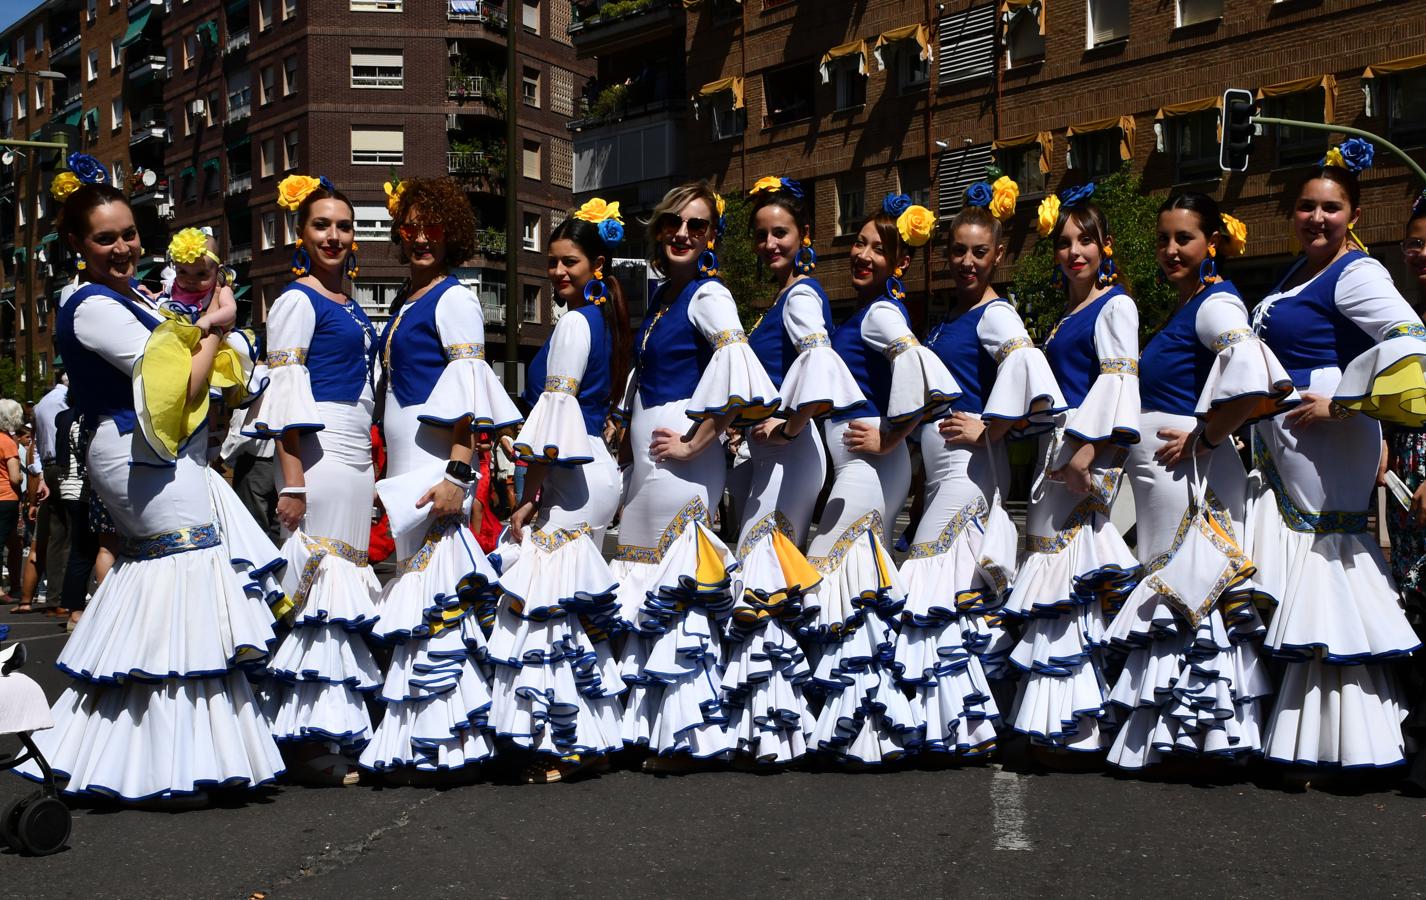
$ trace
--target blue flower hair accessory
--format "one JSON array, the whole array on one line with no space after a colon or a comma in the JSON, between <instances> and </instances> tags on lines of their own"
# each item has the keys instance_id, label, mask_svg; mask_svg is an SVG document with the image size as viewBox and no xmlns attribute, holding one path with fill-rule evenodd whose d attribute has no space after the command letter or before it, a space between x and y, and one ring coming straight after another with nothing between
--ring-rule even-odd
<instances>
[{"instance_id":1,"label":"blue flower hair accessory","mask_svg":"<svg viewBox=\"0 0 1426 900\"><path fill-rule=\"evenodd\" d=\"M625 232L623 226L617 219L609 218L598 223L597 228L601 239L607 246L612 247L623 241Z\"/></svg>"},{"instance_id":2,"label":"blue flower hair accessory","mask_svg":"<svg viewBox=\"0 0 1426 900\"><path fill-rule=\"evenodd\" d=\"M965 200L967 205L972 206L988 208L994 197L994 188L987 182L982 181L974 183L965 191Z\"/></svg>"},{"instance_id":3,"label":"blue flower hair accessory","mask_svg":"<svg viewBox=\"0 0 1426 900\"><path fill-rule=\"evenodd\" d=\"M69 168L82 183L89 184L100 184L108 181L109 173L100 161L91 155L75 152L67 156L67 163Z\"/></svg>"},{"instance_id":4,"label":"blue flower hair accessory","mask_svg":"<svg viewBox=\"0 0 1426 900\"><path fill-rule=\"evenodd\" d=\"M749 191L749 197L762 193L773 193L784 192L800 200L804 195L802 187L798 181L784 177L766 176L759 179Z\"/></svg>"},{"instance_id":5,"label":"blue flower hair accessory","mask_svg":"<svg viewBox=\"0 0 1426 900\"><path fill-rule=\"evenodd\" d=\"M335 192L335 185L324 175L318 177L318 183L320 187L330 192Z\"/></svg>"},{"instance_id":6,"label":"blue flower hair accessory","mask_svg":"<svg viewBox=\"0 0 1426 900\"><path fill-rule=\"evenodd\" d=\"M1414 201L1411 211L1411 218L1416 218L1426 216L1426 190L1423 190Z\"/></svg>"},{"instance_id":7,"label":"blue flower hair accessory","mask_svg":"<svg viewBox=\"0 0 1426 900\"><path fill-rule=\"evenodd\" d=\"M1097 187L1092 181L1085 184L1065 189L1059 195L1062 205L1071 206L1082 203L1092 197Z\"/></svg>"},{"instance_id":8,"label":"blue flower hair accessory","mask_svg":"<svg viewBox=\"0 0 1426 900\"><path fill-rule=\"evenodd\" d=\"M913 201L908 195L897 193L890 193L885 198L882 205L883 211L887 214L894 217L898 217L913 205Z\"/></svg>"},{"instance_id":9,"label":"blue flower hair accessory","mask_svg":"<svg viewBox=\"0 0 1426 900\"><path fill-rule=\"evenodd\" d=\"M1361 138L1353 137L1330 149L1318 165L1325 166L1337 165L1355 174L1359 174L1374 164L1375 148L1371 142Z\"/></svg>"}]
</instances>

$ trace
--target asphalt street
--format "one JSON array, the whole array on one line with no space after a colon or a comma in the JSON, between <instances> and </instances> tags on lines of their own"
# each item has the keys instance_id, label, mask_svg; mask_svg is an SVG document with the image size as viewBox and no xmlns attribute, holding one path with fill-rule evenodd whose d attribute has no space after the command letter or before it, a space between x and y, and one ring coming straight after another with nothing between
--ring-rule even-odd
<instances>
[{"instance_id":1,"label":"asphalt street","mask_svg":"<svg viewBox=\"0 0 1426 900\"><path fill-rule=\"evenodd\" d=\"M1077 896L1415 896L1426 893L1426 800L1401 795L1388 781L1370 781L1287 790L1269 769L1255 767L1206 780L1136 780L1095 772L1069 773L1040 770L1013 741L995 762L941 770L914 768L857 774L834 771L789 771L767 776L723 771L659 778L625 770L570 785L521 786L494 772L488 780L445 789L364 785L349 789L274 788L252 795L219 793L214 808L179 813L76 806L70 849L38 860L0 851L0 868L10 896L29 898L327 898L479 896L780 897L994 896L1070 894ZM0 613L32 653L25 670L55 698L65 681L52 664L65 638L49 619ZM33 788L27 781L0 774L0 803Z\"/></svg>"}]
</instances>

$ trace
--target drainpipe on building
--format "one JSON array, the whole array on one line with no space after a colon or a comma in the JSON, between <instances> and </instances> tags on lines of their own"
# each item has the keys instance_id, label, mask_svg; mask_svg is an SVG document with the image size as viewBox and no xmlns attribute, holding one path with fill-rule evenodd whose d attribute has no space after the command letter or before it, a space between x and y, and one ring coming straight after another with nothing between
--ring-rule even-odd
<instances>
[{"instance_id":1,"label":"drainpipe on building","mask_svg":"<svg viewBox=\"0 0 1426 900\"><path fill-rule=\"evenodd\" d=\"M924 146L928 169L928 185L935 186L937 165L933 150L934 145L932 134L933 117L932 108L934 102L936 77L935 71L928 72L926 101L923 118ZM919 325L923 334L928 332L931 315L932 289L932 257L934 253L934 243L927 248L923 261L925 292L924 314ZM933 24L937 5L933 0L925 0L925 21Z\"/></svg>"},{"instance_id":2,"label":"drainpipe on building","mask_svg":"<svg viewBox=\"0 0 1426 900\"><path fill-rule=\"evenodd\" d=\"M516 114L519 86L517 80L517 35L522 27L522 20L516 17L521 12L512 5L507 7L506 90L506 170L505 174L506 248L506 268L505 345L503 381L508 392L513 395L518 393L521 305L519 264L522 247L523 222L519 219L517 159L521 159Z\"/></svg>"}]
</instances>

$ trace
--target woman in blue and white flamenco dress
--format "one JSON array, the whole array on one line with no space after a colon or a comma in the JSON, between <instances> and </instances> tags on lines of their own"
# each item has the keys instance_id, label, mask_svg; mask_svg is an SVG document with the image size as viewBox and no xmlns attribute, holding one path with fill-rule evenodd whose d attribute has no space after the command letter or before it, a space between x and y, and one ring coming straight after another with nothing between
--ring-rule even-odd
<instances>
[{"instance_id":1,"label":"woman in blue and white flamenco dress","mask_svg":"<svg viewBox=\"0 0 1426 900\"><path fill-rule=\"evenodd\" d=\"M988 752L995 745L1000 714L987 679L1003 677L1014 638L999 625L999 612L1014 573L1018 544L1015 528L1002 504L1010 480L1005 438L1046 429L1065 405L1043 353L1035 348L1016 309L997 294L990 280L1004 252L1002 225L987 205L1013 214L1016 190L1007 178L993 187L985 182L971 188L965 205L950 224L950 259L955 285L953 305L946 319L933 330L926 344L946 365L962 392L945 417L931 418L919 428L919 444L925 470L926 498L908 557L899 571L908 594L896 642L896 660L901 682L913 688L912 707L925 729L923 751L972 755Z\"/></svg>"},{"instance_id":2,"label":"woman in blue and white flamenco dress","mask_svg":"<svg viewBox=\"0 0 1426 900\"><path fill-rule=\"evenodd\" d=\"M283 769L281 756L244 671L262 665L275 641L272 615L262 600L248 595L231 565L216 524L208 492L204 441L186 440L172 459L163 457L141 437L140 420L148 415L143 366L148 343L161 318L156 303L130 286L140 247L133 215L121 192L107 185L98 162L75 153L69 163L85 183L68 186L58 231L84 263L88 283L73 293L58 311L55 339L70 374L70 400L94 430L86 458L92 489L110 511L121 541L116 567L107 575L57 661L74 678L54 706L55 727L33 737L70 792L132 801L153 800L201 804L207 787L252 787L272 781ZM198 339L183 367L166 369L164 391L176 384L188 401L204 404L218 336ZM28 777L41 776L32 763L19 771Z\"/></svg>"},{"instance_id":3,"label":"woman in blue and white flamenco dress","mask_svg":"<svg viewBox=\"0 0 1426 900\"><path fill-rule=\"evenodd\" d=\"M753 207L749 223L756 252L780 288L776 300L750 332L749 343L783 398L780 413L748 429L750 487L737 548L742 584L727 633L729 656L723 683L738 751L752 761L790 763L805 754L813 717L802 689L812 671L795 636L802 595L822 578L801 553L826 474L826 457L815 420L829 413L845 412L866 405L860 389L830 343L831 317L829 298L812 273L817 261L811 240L811 210L797 181L769 176L758 181L751 192Z\"/></svg>"},{"instance_id":4,"label":"woman in blue and white flamenco dress","mask_svg":"<svg viewBox=\"0 0 1426 900\"><path fill-rule=\"evenodd\" d=\"M387 325L380 347L386 388L381 421L388 452L387 476L377 487L392 526L398 562L396 578L385 586L379 604L379 635L396 645L380 696L387 709L360 761L362 766L422 780L477 764L495 752L488 721L491 701L481 618L498 590L496 574L468 526L476 473L472 466L476 429L499 428L519 421L520 415L484 358L484 321L478 297L448 273L476 252L476 222L464 191L449 178L404 180L391 199L393 232L410 272L402 304Z\"/></svg>"},{"instance_id":5,"label":"woman in blue and white flamenco dress","mask_svg":"<svg viewBox=\"0 0 1426 900\"><path fill-rule=\"evenodd\" d=\"M1137 555L1145 576L1129 597L1106 633L1106 645L1129 653L1108 697L1119 720L1107 762L1125 769L1139 769L1171 757L1233 759L1260 752L1264 701L1274 687L1261 651L1265 627L1255 608L1249 567L1218 583L1227 565L1203 568L1196 578L1172 584L1155 576L1182 547L1198 509L1190 501L1202 488L1208 515L1224 537L1240 545L1245 533L1248 478L1231 437L1246 423L1274 416L1298 403L1291 381L1274 354L1252 333L1245 304L1232 284L1218 277L1218 259L1243 252L1246 230L1237 220L1221 215L1217 202L1203 194L1185 193L1165 201L1158 216L1157 251L1160 270L1178 294L1178 306L1140 354L1140 367L1155 374L1140 385L1142 440L1131 447L1125 470L1137 508Z\"/></svg>"},{"instance_id":6,"label":"woman in blue and white flamenco dress","mask_svg":"<svg viewBox=\"0 0 1426 900\"><path fill-rule=\"evenodd\" d=\"M1067 288L1065 314L1047 338L1044 350L1069 409L1057 418L1054 434L1041 439L1043 451L1027 516L1027 551L1003 611L1025 623L1010 660L1023 672L1011 725L1044 750L1101 751L1107 744L1101 641L1108 616L1133 588L1139 565L1108 517L1119 486L1128 446L1139 440L1138 315L1134 302L1117 283L1109 225L1103 213L1088 199L1093 185L1084 185L1042 201L1038 225L1054 248L1055 280Z\"/></svg>"},{"instance_id":7,"label":"woman in blue and white flamenco dress","mask_svg":"<svg viewBox=\"0 0 1426 900\"><path fill-rule=\"evenodd\" d=\"M617 205L594 198L552 231L548 253L551 290L568 308L528 369L526 399L533 408L515 441L516 452L529 464L519 504L512 516L508 535L521 545L517 560L501 573L502 597L489 642L494 696L490 722L495 734L536 755L522 776L528 784L564 781L602 766L606 754L620 748L624 684L611 643L619 609L615 576L600 553L605 533L618 508L622 480L603 439L605 425L628 371L630 334L627 311L617 280L603 275L624 232Z\"/></svg>"},{"instance_id":8,"label":"woman in blue and white flamenco dress","mask_svg":"<svg viewBox=\"0 0 1426 900\"><path fill-rule=\"evenodd\" d=\"M924 245L932 235L934 216L902 195L890 195L859 230L851 251L851 276L862 306L832 334L831 344L856 381L867 404L828 418L824 434L834 469L833 486L807 556L823 579L803 600L807 611L801 630L810 647L815 672L807 690L821 701L809 743L813 749L852 764L878 764L896 759L920 743L921 726L894 676L893 625L907 595L886 548L895 519L910 492L911 470L905 439L926 414L944 409L960 392L940 358L919 344L911 330L899 276L909 263L912 249Z\"/></svg>"},{"instance_id":9,"label":"woman in blue and white flamenco dress","mask_svg":"<svg viewBox=\"0 0 1426 900\"><path fill-rule=\"evenodd\" d=\"M1288 415L1258 424L1253 432L1256 490L1249 517L1248 554L1258 568L1257 587L1276 602L1266 638L1267 648L1285 663L1263 744L1266 757L1281 763L1348 768L1393 766L1404 762L1401 723L1406 713L1388 662L1405 657L1419 646L1375 540L1367 531L1367 512L1381 457L1381 428L1371 416L1419 427L1425 329L1382 265L1360 250L1350 229L1361 213L1355 168L1370 158L1370 144L1348 141L1304 183L1296 197L1292 223L1304 254L1254 313L1254 328L1277 355L1303 399Z\"/></svg>"},{"instance_id":10,"label":"woman in blue and white flamenco dress","mask_svg":"<svg viewBox=\"0 0 1426 900\"><path fill-rule=\"evenodd\" d=\"M634 365L625 399L630 421L626 438L632 457L613 570L618 581L622 619L634 630L626 638L622 661L624 679L631 684L623 724L623 741L655 752L643 765L649 772L680 768L694 760L724 757L736 744L727 722L720 676L725 660L717 631L732 612L734 556L710 530L713 514L723 495L728 466L721 438L731 424L750 424L770 415L777 409L777 392L750 348L731 295L716 277L715 243L721 228L723 202L704 181L672 188L655 209L650 225L654 269L667 278L656 292L634 348Z\"/></svg>"}]
</instances>

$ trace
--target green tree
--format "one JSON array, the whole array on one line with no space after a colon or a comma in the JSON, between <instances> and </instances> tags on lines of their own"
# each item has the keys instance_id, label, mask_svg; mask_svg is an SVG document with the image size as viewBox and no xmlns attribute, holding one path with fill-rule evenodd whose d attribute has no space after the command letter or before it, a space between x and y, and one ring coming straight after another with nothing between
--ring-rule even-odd
<instances>
[{"instance_id":1,"label":"green tree","mask_svg":"<svg viewBox=\"0 0 1426 900\"><path fill-rule=\"evenodd\" d=\"M740 317L745 327L751 329L761 314L772 302L775 292L765 273L761 269L753 247L753 241L746 227L751 208L748 198L741 196L725 196L725 215L727 229L718 246L719 274L736 302Z\"/></svg>"},{"instance_id":2,"label":"green tree","mask_svg":"<svg viewBox=\"0 0 1426 900\"><path fill-rule=\"evenodd\" d=\"M22 369L14 360L7 358L0 358L0 398L9 398L23 401L23 383L21 379Z\"/></svg>"},{"instance_id":3,"label":"green tree","mask_svg":"<svg viewBox=\"0 0 1426 900\"><path fill-rule=\"evenodd\" d=\"M1139 310L1141 338L1147 338L1164 323L1178 302L1172 287L1159 281L1156 254L1157 211L1165 197L1142 192L1141 178L1126 167L1097 183L1093 201L1106 214L1114 244L1114 259L1120 274L1120 282L1135 300ZM1033 336L1042 341L1063 314L1065 301L1063 291L1051 285L1053 250L1049 239L1040 239L1030 253L1021 256L1018 262L1013 287L1019 310Z\"/></svg>"}]
</instances>

